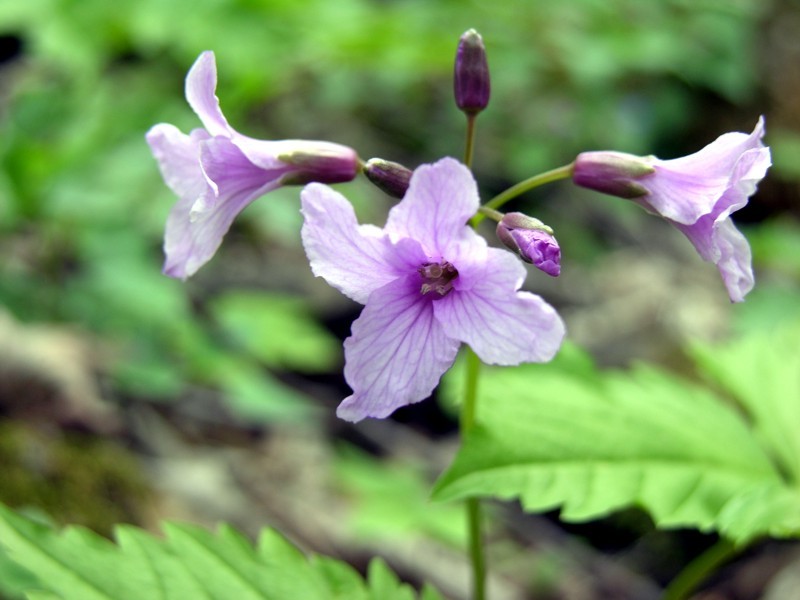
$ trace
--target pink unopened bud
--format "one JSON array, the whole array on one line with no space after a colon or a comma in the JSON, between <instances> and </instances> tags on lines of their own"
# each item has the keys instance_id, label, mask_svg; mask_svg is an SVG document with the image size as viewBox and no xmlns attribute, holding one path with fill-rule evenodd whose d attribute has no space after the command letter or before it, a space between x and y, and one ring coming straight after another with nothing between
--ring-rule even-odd
<instances>
[{"instance_id":1,"label":"pink unopened bud","mask_svg":"<svg viewBox=\"0 0 800 600\"><path fill-rule=\"evenodd\" d=\"M573 174L573 180L577 185L622 198L631 199L642 197L649 193L647 187L640 181L655 172L654 157L643 157L619 152L607 151L581 153L575 160Z\"/></svg>"},{"instance_id":2,"label":"pink unopened bud","mask_svg":"<svg viewBox=\"0 0 800 600\"><path fill-rule=\"evenodd\" d=\"M490 82L489 71L485 48L482 38L474 29L470 29L461 36L457 51L454 72L454 86L455 98L458 108L468 114L476 114L483 110L488 105L490 94Z\"/></svg>"},{"instance_id":3,"label":"pink unopened bud","mask_svg":"<svg viewBox=\"0 0 800 600\"><path fill-rule=\"evenodd\" d=\"M549 275L555 277L560 274L560 266L561 252L557 241L552 234L552 230L540 221L521 213L507 213L498 224L496 231L499 238L505 246L517 253L523 260L532 264Z\"/></svg>"},{"instance_id":4,"label":"pink unopened bud","mask_svg":"<svg viewBox=\"0 0 800 600\"><path fill-rule=\"evenodd\" d=\"M373 158L366 162L363 171L367 178L374 184L389 195L398 198L403 198L408 188L410 179L412 174L411 170L398 163L377 158Z\"/></svg>"}]
</instances>

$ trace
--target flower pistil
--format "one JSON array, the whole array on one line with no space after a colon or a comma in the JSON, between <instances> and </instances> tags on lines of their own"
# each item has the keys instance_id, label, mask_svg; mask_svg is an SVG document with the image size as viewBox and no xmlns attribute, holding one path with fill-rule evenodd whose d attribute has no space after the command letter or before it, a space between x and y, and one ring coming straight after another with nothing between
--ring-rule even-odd
<instances>
[{"instance_id":1,"label":"flower pistil","mask_svg":"<svg viewBox=\"0 0 800 600\"><path fill-rule=\"evenodd\" d=\"M453 282L458 276L458 272L454 265L448 261L444 260L440 263L425 263L418 268L418 272L422 278L421 294L425 295L432 291L436 292L439 297L445 297L453 288Z\"/></svg>"}]
</instances>

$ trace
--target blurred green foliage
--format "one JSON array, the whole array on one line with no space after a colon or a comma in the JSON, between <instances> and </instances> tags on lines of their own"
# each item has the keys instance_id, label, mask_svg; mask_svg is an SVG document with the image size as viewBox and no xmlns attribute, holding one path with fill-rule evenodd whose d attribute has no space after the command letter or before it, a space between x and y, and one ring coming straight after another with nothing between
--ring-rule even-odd
<instances>
[{"instance_id":1,"label":"blurred green foliage","mask_svg":"<svg viewBox=\"0 0 800 600\"><path fill-rule=\"evenodd\" d=\"M117 392L169 401L195 385L220 389L243 416L256 419L301 418L308 413L300 394L272 375L279 370L325 371L340 363L342 353L334 339L314 323L319 307L272 293L285 279L266 276L237 283L250 289L221 296L213 289L222 272L209 267L186 285L159 274L161 233L173 197L163 184L142 135L156 121L171 122L186 130L200 125L182 98L182 78L200 51L213 48L217 55L222 106L235 128L259 138L307 137L333 140L356 147L363 156L381 155L413 165L447 154L460 154L464 119L452 106L450 77L457 38L463 30L477 25L486 40L492 71L493 101L480 124L477 170L496 182L512 181L571 159L577 151L602 146L649 153L658 144L674 144L674 132L697 120L701 95L712 94L732 104L748 102L757 91L755 37L768 5L760 0L588 0L493 3L446 0L358 0L291 2L287 0L128 0L30 0L0 3L0 35L21 41L20 54L0 66L0 302L21 320L78 323L114 346L112 372ZM296 190L289 190L248 211L236 228L244 245L278 247L306 274L297 232L274 224L296 222ZM223 248L216 261L237 266L238 255ZM379 198L373 191L355 185L356 196Z\"/></svg>"}]
</instances>

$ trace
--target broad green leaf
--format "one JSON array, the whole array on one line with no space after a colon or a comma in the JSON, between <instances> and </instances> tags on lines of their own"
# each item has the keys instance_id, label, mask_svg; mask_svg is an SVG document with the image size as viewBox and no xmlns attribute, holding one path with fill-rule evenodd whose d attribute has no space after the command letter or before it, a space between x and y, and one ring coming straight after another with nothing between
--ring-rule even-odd
<instances>
[{"instance_id":1,"label":"broad green leaf","mask_svg":"<svg viewBox=\"0 0 800 600\"><path fill-rule=\"evenodd\" d=\"M210 600L235 598L239 600L382 600L386 599L411 600L417 596L411 588L401 583L382 561L372 562L366 583L348 564L329 558L313 556L309 558L273 530L263 530L256 547L231 527L222 525L215 534L197 526L168 523L163 526L165 537L160 539L132 526L120 526L115 530L116 544L82 528L70 527L59 533L48 527L31 521L0 505L0 542L12 560L39 579L27 593L29 598L72 600ZM431 587L422 591L425 600L436 600L441 598Z\"/></svg>"},{"instance_id":2,"label":"broad green leaf","mask_svg":"<svg viewBox=\"0 0 800 600\"><path fill-rule=\"evenodd\" d=\"M370 562L368 570L368 580L371 586L370 600L413 600L414 596L410 589L401 589L396 575L391 571L383 560L376 558Z\"/></svg>"},{"instance_id":3,"label":"broad green leaf","mask_svg":"<svg viewBox=\"0 0 800 600\"><path fill-rule=\"evenodd\" d=\"M476 429L468 435L452 466L438 482L434 494L437 499L448 500L480 495L520 499L527 510L538 511L561 507L564 520L579 521L601 517L624 506L639 505L648 511L659 526L690 526L706 530L719 528L718 517L727 503L745 491L782 484L780 474L738 413L706 390L650 368L640 367L629 372L576 376L548 369L548 365L530 365L513 369L485 369L481 380Z\"/></svg>"},{"instance_id":4,"label":"broad green leaf","mask_svg":"<svg viewBox=\"0 0 800 600\"><path fill-rule=\"evenodd\" d=\"M286 368L306 372L314 372L331 368L341 355L340 344L334 337L315 322L306 302L302 298L279 294L248 292L239 291L226 293L212 304L212 312L223 328L233 339L266 365L275 368Z\"/></svg>"},{"instance_id":5,"label":"broad green leaf","mask_svg":"<svg viewBox=\"0 0 800 600\"><path fill-rule=\"evenodd\" d=\"M733 540L743 542L757 534L764 534L776 537L798 537L800 533L800 489L788 487L784 485L767 485L742 493L726 505L719 518L720 531Z\"/></svg>"},{"instance_id":6,"label":"broad green leaf","mask_svg":"<svg viewBox=\"0 0 800 600\"><path fill-rule=\"evenodd\" d=\"M695 347L694 354L703 371L712 377L715 383L731 394L743 407L754 421L754 428L765 448L795 485L800 484L800 320L781 327L778 331L763 331L748 336L734 343L716 347Z\"/></svg>"},{"instance_id":7,"label":"broad green leaf","mask_svg":"<svg viewBox=\"0 0 800 600\"><path fill-rule=\"evenodd\" d=\"M11 600L15 600L23 597L23 592L36 586L38 580L30 572L11 560L0 546L0 598Z\"/></svg>"}]
</instances>

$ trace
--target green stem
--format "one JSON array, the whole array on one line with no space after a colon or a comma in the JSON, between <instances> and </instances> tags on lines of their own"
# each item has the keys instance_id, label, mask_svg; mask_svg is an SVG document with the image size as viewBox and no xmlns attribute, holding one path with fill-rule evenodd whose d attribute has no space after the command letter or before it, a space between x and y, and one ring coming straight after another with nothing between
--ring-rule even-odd
<instances>
[{"instance_id":1,"label":"green stem","mask_svg":"<svg viewBox=\"0 0 800 600\"><path fill-rule=\"evenodd\" d=\"M684 600L714 571L738 552L732 543L723 538L687 565L669 584L662 595L662 600Z\"/></svg>"},{"instance_id":2,"label":"green stem","mask_svg":"<svg viewBox=\"0 0 800 600\"><path fill-rule=\"evenodd\" d=\"M466 510L469 544L469 553L473 576L473 600L486 600L486 567L483 546L481 520L481 508L478 498L468 498L466 502ZM472 350L467 347L466 352L466 375L464 399L461 409L460 426L462 437L474 427L475 421L477 390L481 361Z\"/></svg>"},{"instance_id":3,"label":"green stem","mask_svg":"<svg viewBox=\"0 0 800 600\"><path fill-rule=\"evenodd\" d=\"M464 164L471 169L472 165L474 150L475 126L476 114L467 114L467 126L465 147L464 160Z\"/></svg>"},{"instance_id":4,"label":"green stem","mask_svg":"<svg viewBox=\"0 0 800 600\"><path fill-rule=\"evenodd\" d=\"M502 192L483 205L482 208L497 209L510 200L536 187L562 179L568 178L572 176L574 163L569 164L541 173L516 184ZM477 214L470 220L474 228L486 217L482 214Z\"/></svg>"},{"instance_id":5,"label":"green stem","mask_svg":"<svg viewBox=\"0 0 800 600\"><path fill-rule=\"evenodd\" d=\"M468 534L469 552L473 578L472 585L472 600L486 600L486 567L483 546L480 501L476 498L468 498L465 502ZM474 427L476 410L477 390L480 367L480 358L467 346L466 353L466 372L465 393L460 416L460 429L462 438ZM471 170L474 147L476 114L467 114L467 126L464 163Z\"/></svg>"},{"instance_id":6,"label":"green stem","mask_svg":"<svg viewBox=\"0 0 800 600\"><path fill-rule=\"evenodd\" d=\"M462 435L470 431L474 425L478 382L480 367L480 360L474 352L468 346L466 349L466 376L464 400L461 408L460 423L460 427Z\"/></svg>"},{"instance_id":7,"label":"green stem","mask_svg":"<svg viewBox=\"0 0 800 600\"><path fill-rule=\"evenodd\" d=\"M503 213L488 207L484 206L480 206L477 212L499 223L503 218Z\"/></svg>"}]
</instances>

